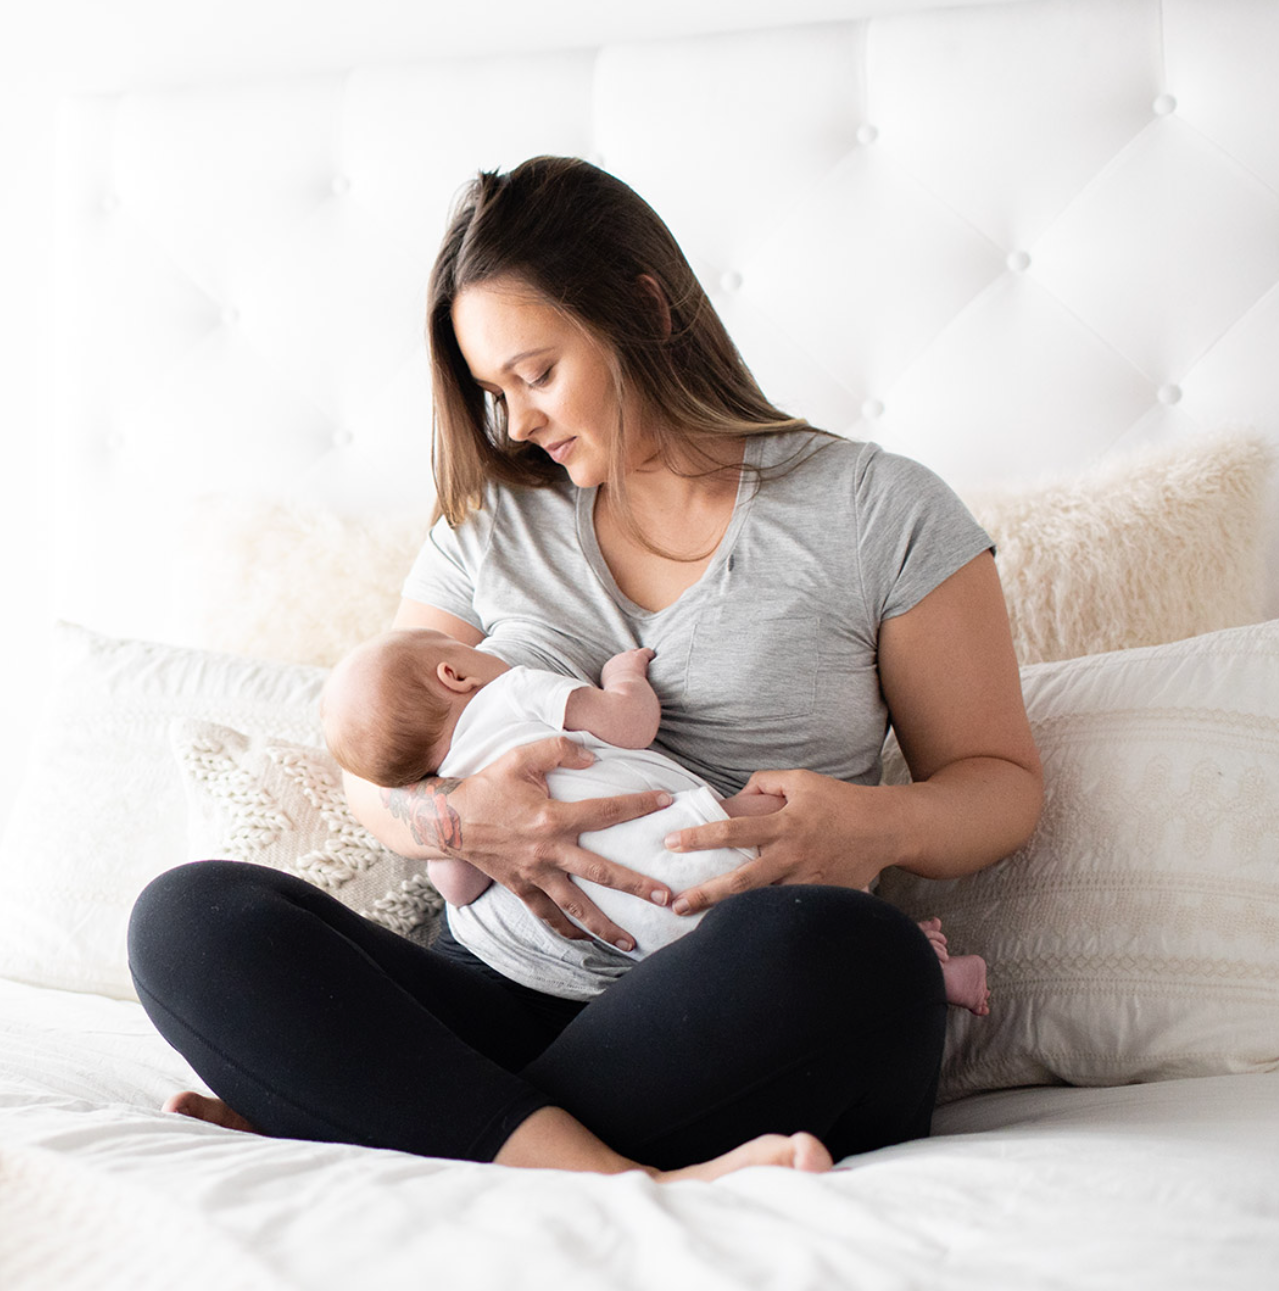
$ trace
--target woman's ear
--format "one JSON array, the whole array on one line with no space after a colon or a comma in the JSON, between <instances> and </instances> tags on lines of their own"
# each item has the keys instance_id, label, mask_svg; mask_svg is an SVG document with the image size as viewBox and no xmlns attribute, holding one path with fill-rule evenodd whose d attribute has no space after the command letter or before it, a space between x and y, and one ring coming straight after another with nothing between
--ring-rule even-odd
<instances>
[{"instance_id":1,"label":"woman's ear","mask_svg":"<svg viewBox=\"0 0 1279 1291\"><path fill-rule=\"evenodd\" d=\"M669 339L672 329L672 322L670 304L659 283L650 274L641 274L638 279L640 286L652 299L657 308L661 324L663 339Z\"/></svg>"},{"instance_id":2,"label":"woman's ear","mask_svg":"<svg viewBox=\"0 0 1279 1291\"><path fill-rule=\"evenodd\" d=\"M467 694L479 688L483 683L482 679L459 672L453 665L442 660L436 667L436 678L445 688L456 694Z\"/></svg>"}]
</instances>

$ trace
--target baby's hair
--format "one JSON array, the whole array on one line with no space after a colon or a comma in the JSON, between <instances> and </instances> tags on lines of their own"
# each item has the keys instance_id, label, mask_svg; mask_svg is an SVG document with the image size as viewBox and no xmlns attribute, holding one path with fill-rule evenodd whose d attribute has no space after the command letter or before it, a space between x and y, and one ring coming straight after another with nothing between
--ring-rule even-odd
<instances>
[{"instance_id":1,"label":"baby's hair","mask_svg":"<svg viewBox=\"0 0 1279 1291\"><path fill-rule=\"evenodd\" d=\"M337 763L350 773L378 785L394 789L414 784L435 772L438 759L432 755L446 728L451 709L433 685L435 673L430 654L423 652L421 635L411 629L391 631L360 646L333 669L321 700L321 714L326 742Z\"/></svg>"}]
</instances>

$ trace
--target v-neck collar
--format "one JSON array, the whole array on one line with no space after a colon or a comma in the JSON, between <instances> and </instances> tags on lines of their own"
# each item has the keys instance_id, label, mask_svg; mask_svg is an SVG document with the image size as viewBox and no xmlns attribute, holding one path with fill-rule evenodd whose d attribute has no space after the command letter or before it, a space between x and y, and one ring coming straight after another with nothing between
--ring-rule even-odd
<instances>
[{"instance_id":1,"label":"v-neck collar","mask_svg":"<svg viewBox=\"0 0 1279 1291\"><path fill-rule=\"evenodd\" d=\"M731 555L758 489L758 477L753 469L758 467L764 454L766 435L746 436L739 480L731 518L710 562L702 574L669 605L657 610L646 609L626 596L617 584L599 546L594 521L594 514L598 492L598 486L578 490L576 501L576 521L579 543L590 568L613 600L631 619L653 621L698 597Z\"/></svg>"}]
</instances>

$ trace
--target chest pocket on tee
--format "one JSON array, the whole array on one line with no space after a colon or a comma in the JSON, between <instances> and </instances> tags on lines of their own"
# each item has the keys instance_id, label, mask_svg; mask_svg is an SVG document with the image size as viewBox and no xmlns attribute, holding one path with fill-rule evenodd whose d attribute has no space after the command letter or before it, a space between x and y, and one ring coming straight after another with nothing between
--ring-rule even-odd
<instances>
[{"instance_id":1,"label":"chest pocket on tee","mask_svg":"<svg viewBox=\"0 0 1279 1291\"><path fill-rule=\"evenodd\" d=\"M767 608L738 603L706 607L693 632L688 665L685 704L691 716L704 721L741 728L742 733L811 715L815 706L818 670L819 617L812 615L770 614Z\"/></svg>"}]
</instances>

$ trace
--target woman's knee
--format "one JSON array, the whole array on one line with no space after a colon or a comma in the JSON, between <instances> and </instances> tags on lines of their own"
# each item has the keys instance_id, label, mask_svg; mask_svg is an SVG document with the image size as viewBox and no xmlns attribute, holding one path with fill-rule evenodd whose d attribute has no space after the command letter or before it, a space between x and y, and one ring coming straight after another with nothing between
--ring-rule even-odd
<instances>
[{"instance_id":1,"label":"woman's knee","mask_svg":"<svg viewBox=\"0 0 1279 1291\"><path fill-rule=\"evenodd\" d=\"M170 932L194 921L201 924L227 906L240 904L246 896L260 892L265 884L270 885L277 872L261 867L232 861L208 860L180 865L159 875L144 888L135 902L130 922L130 938L157 930Z\"/></svg>"},{"instance_id":2,"label":"woman's knee","mask_svg":"<svg viewBox=\"0 0 1279 1291\"><path fill-rule=\"evenodd\" d=\"M158 876L143 889L133 906L128 929L128 960L137 985L173 977L187 969L197 968L228 948L229 943L244 936L253 922L252 913L269 907L272 895L281 895L291 876L259 866L230 861L210 860L181 865Z\"/></svg>"},{"instance_id":3,"label":"woman's knee","mask_svg":"<svg viewBox=\"0 0 1279 1291\"><path fill-rule=\"evenodd\" d=\"M864 891L824 885L780 885L753 890L726 900L708 913L700 927L723 944L735 944L748 950L751 957L766 965L785 968L787 975L802 975L806 969L828 983L845 982L861 991L889 982L906 995L917 999L944 994L936 953L916 923L897 908Z\"/></svg>"}]
</instances>

